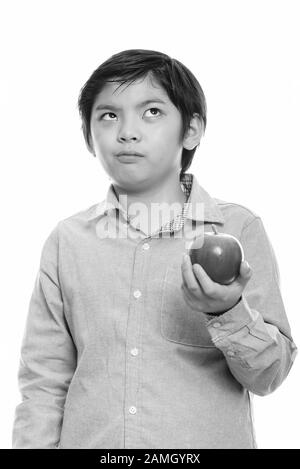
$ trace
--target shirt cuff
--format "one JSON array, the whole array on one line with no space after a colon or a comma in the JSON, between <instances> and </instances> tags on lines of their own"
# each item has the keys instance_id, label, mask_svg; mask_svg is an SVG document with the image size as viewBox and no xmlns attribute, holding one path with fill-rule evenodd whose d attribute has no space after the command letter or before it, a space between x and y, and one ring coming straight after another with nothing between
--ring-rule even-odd
<instances>
[{"instance_id":1,"label":"shirt cuff","mask_svg":"<svg viewBox=\"0 0 300 469\"><path fill-rule=\"evenodd\" d=\"M259 314L256 310L251 310L245 297L244 298L243 294L239 302L229 310L219 316L209 317L207 319L206 325L211 336L213 342L217 342L217 341L238 331L244 327L256 321Z\"/></svg>"}]
</instances>

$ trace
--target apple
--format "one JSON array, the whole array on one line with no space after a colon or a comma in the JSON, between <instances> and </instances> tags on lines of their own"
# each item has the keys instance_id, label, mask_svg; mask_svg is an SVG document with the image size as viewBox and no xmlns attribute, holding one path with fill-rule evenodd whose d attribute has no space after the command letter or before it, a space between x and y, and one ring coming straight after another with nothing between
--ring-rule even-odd
<instances>
[{"instance_id":1,"label":"apple","mask_svg":"<svg viewBox=\"0 0 300 469\"><path fill-rule=\"evenodd\" d=\"M242 246L238 239L229 234L223 233L218 233L216 227L213 223L212 226L213 232L204 232L205 235L195 238L189 250L189 254L191 259L192 264L197 263L201 265L212 280L218 283L226 285L230 284L238 277L241 263L244 259L244 254Z\"/></svg>"}]
</instances>

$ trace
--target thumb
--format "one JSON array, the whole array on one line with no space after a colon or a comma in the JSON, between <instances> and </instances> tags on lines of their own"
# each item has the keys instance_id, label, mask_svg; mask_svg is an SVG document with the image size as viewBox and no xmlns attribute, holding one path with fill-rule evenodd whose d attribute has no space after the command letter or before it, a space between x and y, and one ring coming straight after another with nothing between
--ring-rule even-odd
<instances>
[{"instance_id":1,"label":"thumb","mask_svg":"<svg viewBox=\"0 0 300 469\"><path fill-rule=\"evenodd\" d=\"M241 279L247 282L251 277L252 275L252 270L249 264L246 260L245 260L241 262L240 271L240 276L243 278Z\"/></svg>"}]
</instances>

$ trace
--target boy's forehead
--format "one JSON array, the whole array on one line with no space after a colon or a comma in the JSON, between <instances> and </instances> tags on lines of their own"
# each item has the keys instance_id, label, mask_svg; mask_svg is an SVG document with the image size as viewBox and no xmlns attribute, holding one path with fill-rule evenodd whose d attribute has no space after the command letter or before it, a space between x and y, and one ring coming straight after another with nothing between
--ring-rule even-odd
<instances>
[{"instance_id":1,"label":"boy's forehead","mask_svg":"<svg viewBox=\"0 0 300 469\"><path fill-rule=\"evenodd\" d=\"M153 99L155 101L156 98L160 99L167 103L170 101L166 92L161 85L148 77L137 80L133 82L122 83L116 78L111 80L115 81L106 82L96 97L94 103L95 105L105 100L105 102L113 104L121 101L124 99L131 99L134 101L145 100L149 100Z\"/></svg>"}]
</instances>

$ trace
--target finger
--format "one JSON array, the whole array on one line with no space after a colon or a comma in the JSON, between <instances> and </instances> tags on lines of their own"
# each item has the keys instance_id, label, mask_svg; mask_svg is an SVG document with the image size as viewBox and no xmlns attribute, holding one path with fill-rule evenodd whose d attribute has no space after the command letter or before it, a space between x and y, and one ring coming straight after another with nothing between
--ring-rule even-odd
<instances>
[{"instance_id":1,"label":"finger","mask_svg":"<svg viewBox=\"0 0 300 469\"><path fill-rule=\"evenodd\" d=\"M194 292L189 289L183 281L181 288L184 294L188 300L193 301L194 297L195 298L193 294ZM197 286L197 297L199 301L204 295L204 293L200 285L198 283Z\"/></svg>"},{"instance_id":2,"label":"finger","mask_svg":"<svg viewBox=\"0 0 300 469\"><path fill-rule=\"evenodd\" d=\"M191 294L188 289L185 285L186 284L182 283L181 288L184 299L188 305L190 305L190 301L192 301L191 296Z\"/></svg>"},{"instance_id":3,"label":"finger","mask_svg":"<svg viewBox=\"0 0 300 469\"><path fill-rule=\"evenodd\" d=\"M209 296L215 295L220 287L218 284L211 279L203 268L200 264L195 263L193 266L193 270L205 294Z\"/></svg>"},{"instance_id":4,"label":"finger","mask_svg":"<svg viewBox=\"0 0 300 469\"><path fill-rule=\"evenodd\" d=\"M240 276L248 280L252 275L252 270L249 264L246 260L244 260L241 262L240 271Z\"/></svg>"},{"instance_id":5,"label":"finger","mask_svg":"<svg viewBox=\"0 0 300 469\"><path fill-rule=\"evenodd\" d=\"M182 291L186 294L185 295L189 297L190 295L187 287L185 283L183 282L181 286Z\"/></svg>"},{"instance_id":6,"label":"finger","mask_svg":"<svg viewBox=\"0 0 300 469\"><path fill-rule=\"evenodd\" d=\"M250 279L252 275L252 270L249 264L246 260L245 260L241 262L240 270L240 274L238 278L236 279L238 283L242 285L243 286L247 285L246 284Z\"/></svg>"},{"instance_id":7,"label":"finger","mask_svg":"<svg viewBox=\"0 0 300 469\"><path fill-rule=\"evenodd\" d=\"M193 271L192 266L191 260L189 255L185 255L183 258L182 265L181 264L182 271L182 275L184 283L188 289L192 290L190 291L195 291L199 290L199 285L196 279Z\"/></svg>"},{"instance_id":8,"label":"finger","mask_svg":"<svg viewBox=\"0 0 300 469\"><path fill-rule=\"evenodd\" d=\"M192 297L196 292L197 297L199 297L199 295L203 296L204 294L203 290L201 286L197 280L196 281L197 283L194 290L191 290L188 286L183 277L181 287L185 292L186 295L190 297Z\"/></svg>"}]
</instances>

